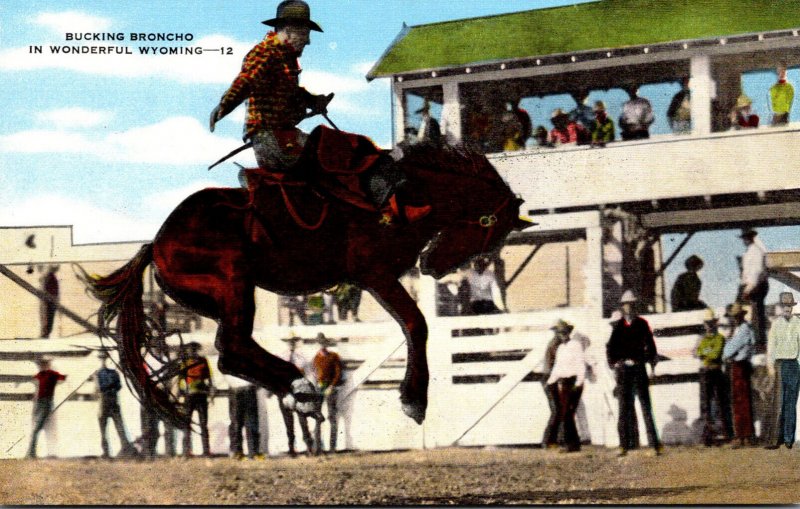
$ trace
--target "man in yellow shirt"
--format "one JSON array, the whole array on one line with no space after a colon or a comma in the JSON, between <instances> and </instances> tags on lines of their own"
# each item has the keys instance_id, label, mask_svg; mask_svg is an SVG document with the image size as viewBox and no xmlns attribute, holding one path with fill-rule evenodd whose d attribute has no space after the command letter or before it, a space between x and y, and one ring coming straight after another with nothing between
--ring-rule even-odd
<instances>
[{"instance_id":1,"label":"man in yellow shirt","mask_svg":"<svg viewBox=\"0 0 800 509\"><path fill-rule=\"evenodd\" d=\"M777 68L778 80L769 90L771 107L773 112L772 125L775 126L786 125L789 120L789 114L791 109L794 96L794 89L791 83L787 82L787 70L785 66L781 66Z\"/></svg>"}]
</instances>

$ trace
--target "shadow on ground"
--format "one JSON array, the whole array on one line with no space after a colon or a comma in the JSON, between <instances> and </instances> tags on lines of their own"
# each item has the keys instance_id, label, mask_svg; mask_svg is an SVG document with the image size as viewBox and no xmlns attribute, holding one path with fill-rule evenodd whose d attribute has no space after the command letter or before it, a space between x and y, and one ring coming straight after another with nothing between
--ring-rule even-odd
<instances>
[{"instance_id":1,"label":"shadow on ground","mask_svg":"<svg viewBox=\"0 0 800 509\"><path fill-rule=\"evenodd\" d=\"M566 490L562 491L552 490L543 490L504 492L485 494L471 494L455 496L427 497L388 497L380 501L381 505L491 505L516 504L538 504L571 503L586 504L606 502L624 503L625 501L638 500L649 504L658 502L665 497L673 496L704 488L700 486L686 486L669 488L611 488Z\"/></svg>"}]
</instances>

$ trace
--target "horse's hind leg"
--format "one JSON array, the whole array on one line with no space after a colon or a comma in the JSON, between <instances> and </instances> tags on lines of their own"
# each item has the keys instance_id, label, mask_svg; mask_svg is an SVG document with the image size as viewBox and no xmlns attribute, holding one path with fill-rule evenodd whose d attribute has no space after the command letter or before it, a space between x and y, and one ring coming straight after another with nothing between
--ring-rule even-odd
<instances>
[{"instance_id":1,"label":"horse's hind leg","mask_svg":"<svg viewBox=\"0 0 800 509\"><path fill-rule=\"evenodd\" d=\"M289 391L293 380L304 377L299 369L292 364L272 355L257 344L252 337L254 315L255 311L254 286L250 284L238 283L245 278L238 274L219 277L204 275L183 275L179 278L171 274L159 277L162 285L172 297L182 304L216 320L218 324L218 328L215 345L219 353L218 368L223 372L265 387L276 394L282 395Z\"/></svg>"}]
</instances>

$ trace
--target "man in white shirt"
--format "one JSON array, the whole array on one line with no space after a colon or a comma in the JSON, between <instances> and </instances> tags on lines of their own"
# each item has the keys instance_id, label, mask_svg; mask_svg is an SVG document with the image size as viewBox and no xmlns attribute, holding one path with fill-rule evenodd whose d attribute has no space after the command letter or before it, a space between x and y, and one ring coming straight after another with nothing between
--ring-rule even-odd
<instances>
[{"instance_id":1,"label":"man in white shirt","mask_svg":"<svg viewBox=\"0 0 800 509\"><path fill-rule=\"evenodd\" d=\"M473 268L468 271L464 281L469 290L469 308L465 314L479 315L482 314L495 314L501 312L497 303L502 301L501 292L494 272L488 269L489 262L485 257L480 257L475 260L473 264Z\"/></svg>"},{"instance_id":2,"label":"man in white shirt","mask_svg":"<svg viewBox=\"0 0 800 509\"><path fill-rule=\"evenodd\" d=\"M751 323L756 335L756 344L762 346L766 344L766 332L768 323L764 305L764 301L769 289L765 262L766 248L760 240L756 238L757 232L752 229L744 229L740 236L747 249L742 257L741 278L738 301L742 303L749 303L751 307Z\"/></svg>"},{"instance_id":3,"label":"man in white shirt","mask_svg":"<svg viewBox=\"0 0 800 509\"><path fill-rule=\"evenodd\" d=\"M581 445L575 421L575 414L581 397L586 371L586 365L583 346L580 340L570 336L574 327L563 320L559 320L556 325L552 328L561 342L556 352L555 361L547 382L548 387L557 384L559 402L558 407L559 414L557 428L562 430L559 434L562 438L562 452L575 452L580 450Z\"/></svg>"},{"instance_id":4,"label":"man in white shirt","mask_svg":"<svg viewBox=\"0 0 800 509\"><path fill-rule=\"evenodd\" d=\"M295 434L294 415L297 414L298 419L307 451L309 455L314 449L314 442L309 429L307 416L293 410L284 405L283 399L278 398L279 406L286 427L288 442L288 454L292 457L296 457L295 444ZM307 376L309 367L308 362L297 350L297 345L302 339L292 334L292 337L283 339L289 345L287 350L283 352L280 358L297 366L303 374Z\"/></svg>"},{"instance_id":5,"label":"man in white shirt","mask_svg":"<svg viewBox=\"0 0 800 509\"><path fill-rule=\"evenodd\" d=\"M778 420L778 438L776 443L768 445L767 449L778 449L783 442L787 448L792 449L795 439L795 435L798 394L800 386L800 366L797 361L800 356L800 319L791 313L796 304L792 292L781 292L780 297L780 303L782 310L782 315L775 319L769 331L767 353L768 360L767 365L770 376L774 379L776 370L780 370L781 398L781 405L780 416Z\"/></svg>"}]
</instances>

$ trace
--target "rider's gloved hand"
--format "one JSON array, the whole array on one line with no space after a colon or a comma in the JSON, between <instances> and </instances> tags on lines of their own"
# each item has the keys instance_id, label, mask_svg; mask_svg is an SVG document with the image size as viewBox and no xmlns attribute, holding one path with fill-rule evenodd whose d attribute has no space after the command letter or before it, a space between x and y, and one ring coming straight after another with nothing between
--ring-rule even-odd
<instances>
[{"instance_id":1,"label":"rider's gloved hand","mask_svg":"<svg viewBox=\"0 0 800 509\"><path fill-rule=\"evenodd\" d=\"M312 109L315 114L321 114L327 112L327 106L334 97L334 92L326 95L323 94L314 96Z\"/></svg>"},{"instance_id":2,"label":"rider's gloved hand","mask_svg":"<svg viewBox=\"0 0 800 509\"><path fill-rule=\"evenodd\" d=\"M214 108L215 109L211 112L209 124L209 128L211 132L214 132L216 120L217 122L220 118L220 111L221 109L219 105Z\"/></svg>"}]
</instances>

